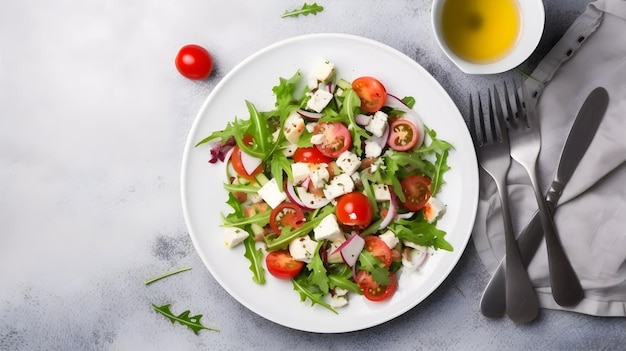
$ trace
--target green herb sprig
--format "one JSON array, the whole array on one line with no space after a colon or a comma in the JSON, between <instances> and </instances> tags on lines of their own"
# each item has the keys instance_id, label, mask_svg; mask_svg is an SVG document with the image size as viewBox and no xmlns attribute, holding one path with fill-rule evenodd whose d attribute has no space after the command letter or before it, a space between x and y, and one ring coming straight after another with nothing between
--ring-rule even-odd
<instances>
[{"instance_id":1,"label":"green herb sprig","mask_svg":"<svg viewBox=\"0 0 626 351\"><path fill-rule=\"evenodd\" d=\"M161 314L169 319L173 324L177 322L182 325L186 326L193 330L196 335L198 335L199 331L204 329L214 331L219 331L219 329L211 327L204 326L200 321L202 317L201 313L200 315L190 316L190 311L188 310L185 311L178 316L171 312L170 308L170 304L159 306L152 304L155 311Z\"/></svg>"},{"instance_id":2,"label":"green herb sprig","mask_svg":"<svg viewBox=\"0 0 626 351\"><path fill-rule=\"evenodd\" d=\"M287 11L281 15L281 18L292 17L296 17L300 15L306 16L310 14L315 15L319 12L323 11L324 8L316 3L310 4L304 3L303 7L302 8L290 11Z\"/></svg>"}]
</instances>

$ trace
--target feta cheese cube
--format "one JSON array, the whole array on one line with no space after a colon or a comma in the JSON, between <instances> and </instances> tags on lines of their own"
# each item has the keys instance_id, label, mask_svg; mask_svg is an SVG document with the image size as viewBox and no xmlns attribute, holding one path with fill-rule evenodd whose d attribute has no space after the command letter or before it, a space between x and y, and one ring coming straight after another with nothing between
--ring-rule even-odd
<instances>
[{"instance_id":1,"label":"feta cheese cube","mask_svg":"<svg viewBox=\"0 0 626 351\"><path fill-rule=\"evenodd\" d=\"M337 166L345 173L351 176L355 171L359 169L361 162L360 158L355 154L348 150L347 150L340 154L336 161Z\"/></svg>"},{"instance_id":2,"label":"feta cheese cube","mask_svg":"<svg viewBox=\"0 0 626 351\"><path fill-rule=\"evenodd\" d=\"M374 196L376 201L379 202L389 201L391 200L391 196L390 191L387 184L374 184L373 186Z\"/></svg>"},{"instance_id":3,"label":"feta cheese cube","mask_svg":"<svg viewBox=\"0 0 626 351\"><path fill-rule=\"evenodd\" d=\"M292 240L289 244L289 251L291 255L295 260L304 262L309 263L315 254L315 250L317 246L317 242L313 240L307 235L303 237Z\"/></svg>"},{"instance_id":4,"label":"feta cheese cube","mask_svg":"<svg viewBox=\"0 0 626 351\"><path fill-rule=\"evenodd\" d=\"M224 244L227 248L231 248L237 246L242 242L249 236L248 232L240 228L234 227L225 227L224 230L224 241L223 239Z\"/></svg>"},{"instance_id":5,"label":"feta cheese cube","mask_svg":"<svg viewBox=\"0 0 626 351\"><path fill-rule=\"evenodd\" d=\"M308 78L307 83L307 87L311 90L315 89L318 85L318 81L316 77L312 75L312 76Z\"/></svg>"},{"instance_id":6,"label":"feta cheese cube","mask_svg":"<svg viewBox=\"0 0 626 351\"><path fill-rule=\"evenodd\" d=\"M369 124L364 128L370 132L374 135L381 138L387 126L388 115L382 111L377 111L373 116Z\"/></svg>"},{"instance_id":7,"label":"feta cheese cube","mask_svg":"<svg viewBox=\"0 0 626 351\"><path fill-rule=\"evenodd\" d=\"M391 230L386 230L383 234L379 235L379 238L391 249L395 248L396 246L399 242L399 240Z\"/></svg>"},{"instance_id":8,"label":"feta cheese cube","mask_svg":"<svg viewBox=\"0 0 626 351\"><path fill-rule=\"evenodd\" d=\"M330 182L323 190L324 194L327 198L331 200L348 193L354 191L354 183L352 179L349 175L343 173L334 177Z\"/></svg>"},{"instance_id":9,"label":"feta cheese cube","mask_svg":"<svg viewBox=\"0 0 626 351\"><path fill-rule=\"evenodd\" d=\"M317 89L312 95L307 103L307 108L319 113L326 107L333 97L333 94L327 91L322 89Z\"/></svg>"},{"instance_id":10,"label":"feta cheese cube","mask_svg":"<svg viewBox=\"0 0 626 351\"><path fill-rule=\"evenodd\" d=\"M327 262L330 263L343 263L344 261L342 257L340 252L336 250L346 241L345 236L330 243L327 253Z\"/></svg>"},{"instance_id":11,"label":"feta cheese cube","mask_svg":"<svg viewBox=\"0 0 626 351\"><path fill-rule=\"evenodd\" d=\"M292 157L295 153L298 147L297 144L293 144L290 143L282 145L282 149L283 155L285 155L287 157Z\"/></svg>"},{"instance_id":12,"label":"feta cheese cube","mask_svg":"<svg viewBox=\"0 0 626 351\"><path fill-rule=\"evenodd\" d=\"M258 193L269 206L273 208L277 207L281 203L287 199L286 193L282 191L279 187L275 178L273 178L269 181L259 189Z\"/></svg>"},{"instance_id":13,"label":"feta cheese cube","mask_svg":"<svg viewBox=\"0 0 626 351\"><path fill-rule=\"evenodd\" d=\"M310 142L315 145L316 145L320 144L324 142L325 138L323 134L316 134L312 136L311 137Z\"/></svg>"},{"instance_id":14,"label":"feta cheese cube","mask_svg":"<svg viewBox=\"0 0 626 351\"><path fill-rule=\"evenodd\" d=\"M430 223L432 223L441 217L445 212L447 207L442 201L434 197L430 197L425 206L423 212L425 219Z\"/></svg>"},{"instance_id":15,"label":"feta cheese cube","mask_svg":"<svg viewBox=\"0 0 626 351\"><path fill-rule=\"evenodd\" d=\"M347 296L345 295L332 295L330 304L332 308L338 308L346 306L348 303Z\"/></svg>"},{"instance_id":16,"label":"feta cheese cube","mask_svg":"<svg viewBox=\"0 0 626 351\"><path fill-rule=\"evenodd\" d=\"M365 143L365 157L368 158L376 158L380 156L382 152L382 148L381 147L378 143L374 141L366 140Z\"/></svg>"},{"instance_id":17,"label":"feta cheese cube","mask_svg":"<svg viewBox=\"0 0 626 351\"><path fill-rule=\"evenodd\" d=\"M313 123L307 123L305 126L306 130L310 133L314 133L313 132L317 124L316 122L311 122Z\"/></svg>"},{"instance_id":18,"label":"feta cheese cube","mask_svg":"<svg viewBox=\"0 0 626 351\"><path fill-rule=\"evenodd\" d=\"M334 64L327 60L321 59L313 71L313 74L316 79L323 82L327 81L332 78L335 72L335 68Z\"/></svg>"},{"instance_id":19,"label":"feta cheese cube","mask_svg":"<svg viewBox=\"0 0 626 351\"><path fill-rule=\"evenodd\" d=\"M304 162L296 162L291 165L292 174L294 179L293 180L295 184L299 184L309 176L309 164Z\"/></svg>"},{"instance_id":20,"label":"feta cheese cube","mask_svg":"<svg viewBox=\"0 0 626 351\"><path fill-rule=\"evenodd\" d=\"M327 164L309 164L310 170L310 178L313 186L319 188L323 188L326 184L330 178L330 174L327 168Z\"/></svg>"},{"instance_id":21,"label":"feta cheese cube","mask_svg":"<svg viewBox=\"0 0 626 351\"><path fill-rule=\"evenodd\" d=\"M304 131L305 127L304 119L294 110L287 118L283 126L283 132L287 140L292 144L297 144L299 138Z\"/></svg>"},{"instance_id":22,"label":"feta cheese cube","mask_svg":"<svg viewBox=\"0 0 626 351\"><path fill-rule=\"evenodd\" d=\"M335 214L330 214L324 217L318 226L314 228L314 237L316 241L323 240L328 240L333 241L338 240L345 239L343 232L340 228L336 218Z\"/></svg>"},{"instance_id":23,"label":"feta cheese cube","mask_svg":"<svg viewBox=\"0 0 626 351\"><path fill-rule=\"evenodd\" d=\"M415 271L423 265L427 259L429 254L429 250L428 247L416 245L417 244L409 243L412 245L407 245L407 242L403 243L409 247L413 248L403 251L402 260L403 267L411 271Z\"/></svg>"}]
</instances>

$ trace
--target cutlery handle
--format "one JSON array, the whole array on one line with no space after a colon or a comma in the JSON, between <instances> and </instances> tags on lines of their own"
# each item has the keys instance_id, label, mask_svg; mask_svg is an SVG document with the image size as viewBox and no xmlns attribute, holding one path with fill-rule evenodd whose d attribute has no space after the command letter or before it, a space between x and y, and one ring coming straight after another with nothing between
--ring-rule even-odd
<instances>
[{"instance_id":1,"label":"cutlery handle","mask_svg":"<svg viewBox=\"0 0 626 351\"><path fill-rule=\"evenodd\" d=\"M502 186L498 186L498 191L502 209L502 214L504 222L506 251L505 262L505 302L507 315L515 322L519 324L527 323L535 319L539 310L538 300L533 286L523 264L515 238L512 226L507 189ZM506 179L502 179L500 184L506 184Z\"/></svg>"},{"instance_id":2,"label":"cutlery handle","mask_svg":"<svg viewBox=\"0 0 626 351\"><path fill-rule=\"evenodd\" d=\"M538 198L540 203L539 207L541 215L541 221L543 229L543 233L546 240L546 248L548 252L548 268L550 272L550 285L552 288L552 296L557 303L562 306L573 306L579 303L584 296L584 292L577 275L564 250L556 233L556 229L552 215L547 211L546 203L542 198ZM554 189L557 182L553 182L550 190ZM549 192L549 196L556 194Z\"/></svg>"},{"instance_id":3,"label":"cutlery handle","mask_svg":"<svg viewBox=\"0 0 626 351\"><path fill-rule=\"evenodd\" d=\"M571 306L575 305L582 300L584 293L579 280L563 248L557 235L553 218L547 207L546 202L538 189L533 178L533 184L535 185L540 216L545 239L548 256L549 269L552 293L554 299L560 306ZM551 189L555 187L555 182L557 189L560 183L556 181L552 184ZM558 194L557 190L554 194Z\"/></svg>"},{"instance_id":4,"label":"cutlery handle","mask_svg":"<svg viewBox=\"0 0 626 351\"><path fill-rule=\"evenodd\" d=\"M506 309L505 296L505 257L500 262L484 291L480 302L481 312L486 316L492 318L500 317L504 315ZM539 247L543 238L543 234L540 215L537 210L528 223L517 237L517 241L520 254L524 267L528 267ZM558 191L560 183L556 182L551 185L546 197L546 208L552 216L556 210L556 206L562 192L563 186Z\"/></svg>"}]
</instances>

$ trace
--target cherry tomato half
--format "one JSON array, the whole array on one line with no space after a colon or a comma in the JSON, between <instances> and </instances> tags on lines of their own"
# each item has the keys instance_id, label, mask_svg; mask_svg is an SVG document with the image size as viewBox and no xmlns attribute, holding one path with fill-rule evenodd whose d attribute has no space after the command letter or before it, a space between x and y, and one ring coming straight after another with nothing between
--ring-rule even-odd
<instances>
[{"instance_id":1,"label":"cherry tomato half","mask_svg":"<svg viewBox=\"0 0 626 351\"><path fill-rule=\"evenodd\" d=\"M388 138L388 143L390 147L398 151L406 151L412 148L418 143L419 133L416 126L412 123L405 119L400 118L395 120L391 123L390 130Z\"/></svg>"},{"instance_id":2,"label":"cherry tomato half","mask_svg":"<svg viewBox=\"0 0 626 351\"><path fill-rule=\"evenodd\" d=\"M269 272L275 277L281 279L292 279L301 271L304 266L304 262L299 261L295 260L287 250L270 251L266 257L266 265Z\"/></svg>"},{"instance_id":3,"label":"cherry tomato half","mask_svg":"<svg viewBox=\"0 0 626 351\"><path fill-rule=\"evenodd\" d=\"M369 235L364 238L365 242L364 249L369 252L381 262L387 268L391 265L392 259L392 251L383 240L376 236Z\"/></svg>"},{"instance_id":4,"label":"cherry tomato half","mask_svg":"<svg viewBox=\"0 0 626 351\"><path fill-rule=\"evenodd\" d=\"M257 166L253 172L249 174L246 170L243 164L242 157L241 153L243 152L238 146L234 146L231 160L233 168L241 177L248 179L254 179L255 176L259 174L264 170L262 165Z\"/></svg>"},{"instance_id":5,"label":"cherry tomato half","mask_svg":"<svg viewBox=\"0 0 626 351\"><path fill-rule=\"evenodd\" d=\"M423 208L431 196L430 188L431 180L425 176L414 174L402 180L401 185L405 199L402 203L404 207L411 211L417 211Z\"/></svg>"},{"instance_id":6,"label":"cherry tomato half","mask_svg":"<svg viewBox=\"0 0 626 351\"><path fill-rule=\"evenodd\" d=\"M275 208L272 211L270 215L270 227L277 235L281 234L282 230L285 226L289 226L292 228L297 228L301 226L305 220L304 214L301 208L296 205L292 203L287 202L283 202Z\"/></svg>"},{"instance_id":7,"label":"cherry tomato half","mask_svg":"<svg viewBox=\"0 0 626 351\"><path fill-rule=\"evenodd\" d=\"M213 61L211 56L207 50L200 46L195 44L189 44L182 47L179 51L176 57L175 62L176 67L181 74L187 78L194 80L202 80L207 78L210 74L213 68Z\"/></svg>"},{"instance_id":8,"label":"cherry tomato half","mask_svg":"<svg viewBox=\"0 0 626 351\"><path fill-rule=\"evenodd\" d=\"M372 276L368 271L364 270L359 270L355 276L355 281L359 286L362 292L367 299L371 301L382 301L391 297L395 292L397 288L397 280L394 273L389 272L389 276L391 280L391 283L387 285L381 285L374 280Z\"/></svg>"},{"instance_id":9,"label":"cherry tomato half","mask_svg":"<svg viewBox=\"0 0 626 351\"><path fill-rule=\"evenodd\" d=\"M352 192L341 196L337 201L336 208L336 214L337 218L342 224L350 226L366 227L370 224L373 218L373 208L371 203L367 196L359 192Z\"/></svg>"},{"instance_id":10,"label":"cherry tomato half","mask_svg":"<svg viewBox=\"0 0 626 351\"><path fill-rule=\"evenodd\" d=\"M315 135L323 135L322 143L316 144L317 149L324 155L328 157L336 158L350 147L352 142L351 136L349 130L344 124L337 122L321 122L316 124L313 133Z\"/></svg>"},{"instance_id":11,"label":"cherry tomato half","mask_svg":"<svg viewBox=\"0 0 626 351\"><path fill-rule=\"evenodd\" d=\"M301 148L297 148L293 156L293 160L296 162L315 163L329 163L333 160L329 157L324 155L318 148L314 147L305 147Z\"/></svg>"},{"instance_id":12,"label":"cherry tomato half","mask_svg":"<svg viewBox=\"0 0 626 351\"><path fill-rule=\"evenodd\" d=\"M387 95L385 87L380 81L375 78L367 76L361 77L354 80L352 84L352 88L359 97L361 101L361 109L366 112L373 113L381 109L385 103Z\"/></svg>"}]
</instances>

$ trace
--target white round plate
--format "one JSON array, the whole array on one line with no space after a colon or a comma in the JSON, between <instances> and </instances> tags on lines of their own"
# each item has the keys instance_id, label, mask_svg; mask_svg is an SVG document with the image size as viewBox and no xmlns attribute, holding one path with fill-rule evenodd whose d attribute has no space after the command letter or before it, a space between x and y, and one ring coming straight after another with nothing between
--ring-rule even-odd
<instances>
[{"instance_id":1,"label":"white round plate","mask_svg":"<svg viewBox=\"0 0 626 351\"><path fill-rule=\"evenodd\" d=\"M395 318L418 304L433 292L449 274L463 253L469 239L477 208L478 190L478 173L476 157L469 133L461 114L449 96L433 77L418 64L401 52L373 40L345 34L314 34L296 37L276 43L258 52L245 60L225 76L210 94L196 117L187 140L182 161L181 187L184 216L193 243L204 264L223 288L248 309L273 322L298 330L322 333L340 333L368 328ZM335 64L338 77L351 80L364 75L377 77L386 87L389 93L400 97L412 96L417 100L414 108L427 126L435 130L439 137L452 143L455 148L447 158L451 169L445 176L446 183L438 197L447 204L447 212L437 225L447 232L446 238L454 247L454 252L438 251L427 262L420 272L400 275L398 290L392 298L385 302L373 303L358 295L351 296L349 305L338 309L338 315L318 305L311 306L310 300L301 303L299 294L293 290L291 282L276 279L266 272L267 283L261 286L253 282L248 260L244 256L243 244L230 250L224 247L220 214L232 212L226 203L227 193L222 186L226 176L224 164L209 164L209 146L194 147L196 143L214 131L225 129L226 122L235 118L249 119L244 100L252 102L260 112L273 109L274 97L271 88L279 83L279 77L289 78L299 69L306 78L320 58L327 59Z\"/></svg>"}]
</instances>

